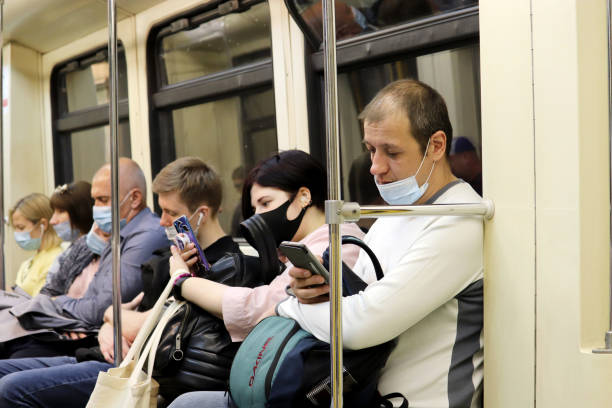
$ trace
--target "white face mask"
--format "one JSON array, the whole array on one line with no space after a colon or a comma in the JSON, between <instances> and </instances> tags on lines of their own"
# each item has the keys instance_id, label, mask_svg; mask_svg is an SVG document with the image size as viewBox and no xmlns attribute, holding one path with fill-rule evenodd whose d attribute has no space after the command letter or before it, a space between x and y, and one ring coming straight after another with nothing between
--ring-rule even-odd
<instances>
[{"instance_id":1,"label":"white face mask","mask_svg":"<svg viewBox=\"0 0 612 408\"><path fill-rule=\"evenodd\" d=\"M406 178L395 182L384 184L379 184L375 182L380 194L384 201L391 205L410 205L419 200L424 194L428 187L428 182L435 166L435 161L433 164L429 174L424 184L419 187L416 178L424 162L426 155L425 154L415 174L415 175ZM429 143L429 139L425 151L427 154Z\"/></svg>"}]
</instances>

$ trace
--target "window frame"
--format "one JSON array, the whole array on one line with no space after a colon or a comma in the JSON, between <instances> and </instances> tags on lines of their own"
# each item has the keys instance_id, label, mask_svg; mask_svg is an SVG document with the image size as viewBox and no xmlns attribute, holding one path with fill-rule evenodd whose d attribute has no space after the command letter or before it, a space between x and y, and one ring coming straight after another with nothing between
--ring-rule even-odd
<instances>
[{"instance_id":1,"label":"window frame","mask_svg":"<svg viewBox=\"0 0 612 408\"><path fill-rule=\"evenodd\" d=\"M147 65L151 159L152 175L156 174L167 164L177 158L174 143L174 131L172 119L172 110L209 102L256 91L274 85L272 57L226 70L169 85L165 83L164 67L159 56L159 46L163 37L179 32L190 26L201 24L232 13L245 11L257 4L268 2L267 0L219 0L171 17L157 24L151 29L147 41Z\"/></svg>"},{"instance_id":2,"label":"window frame","mask_svg":"<svg viewBox=\"0 0 612 408\"><path fill-rule=\"evenodd\" d=\"M460 46L479 42L479 4L461 9L438 14L340 41L337 43L336 52L337 70L339 74L360 67L377 65L405 58L411 58ZM315 50L310 40L306 52L307 98L310 109L308 114L311 134L309 142L310 152L322 162L326 160L325 124L324 116L323 71L324 58L322 46ZM299 20L293 15L294 21Z\"/></svg>"},{"instance_id":3,"label":"window frame","mask_svg":"<svg viewBox=\"0 0 612 408\"><path fill-rule=\"evenodd\" d=\"M72 149L70 135L74 132L107 125L110 123L109 103L68 112L67 99L60 96L60 88L66 85L62 83L62 74L85 68L96 62L108 61L108 49L106 45L78 55L56 64L52 70L50 80L53 154L54 180L56 185L64 184L73 181L74 177L72 165ZM118 100L118 121L129 121L128 97ZM117 51L125 53L123 45L119 41ZM126 77L127 75L127 60L126 62Z\"/></svg>"}]
</instances>

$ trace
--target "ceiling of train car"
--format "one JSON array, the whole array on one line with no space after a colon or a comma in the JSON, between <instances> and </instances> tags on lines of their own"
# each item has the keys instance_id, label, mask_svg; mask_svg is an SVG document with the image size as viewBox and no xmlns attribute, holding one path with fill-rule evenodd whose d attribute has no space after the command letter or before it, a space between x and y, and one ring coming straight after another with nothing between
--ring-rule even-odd
<instances>
[{"instance_id":1,"label":"ceiling of train car","mask_svg":"<svg viewBox=\"0 0 612 408\"><path fill-rule=\"evenodd\" d=\"M4 11L4 42L14 41L43 53L53 50L74 40L103 28L107 25L107 0L5 0ZM142 11L164 1L165 0L116 0L118 21L122 19Z\"/></svg>"}]
</instances>

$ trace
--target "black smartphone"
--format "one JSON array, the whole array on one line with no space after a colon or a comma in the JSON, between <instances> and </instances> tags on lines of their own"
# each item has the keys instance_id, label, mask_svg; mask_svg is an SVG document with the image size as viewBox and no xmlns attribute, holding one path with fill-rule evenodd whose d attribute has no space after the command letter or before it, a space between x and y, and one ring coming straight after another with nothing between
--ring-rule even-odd
<instances>
[{"instance_id":1,"label":"black smartphone","mask_svg":"<svg viewBox=\"0 0 612 408\"><path fill-rule=\"evenodd\" d=\"M280 244L279 249L291 262L294 266L309 270L311 273L323 276L326 283L329 283L329 273L320 262L304 244L296 242L284 241Z\"/></svg>"}]
</instances>

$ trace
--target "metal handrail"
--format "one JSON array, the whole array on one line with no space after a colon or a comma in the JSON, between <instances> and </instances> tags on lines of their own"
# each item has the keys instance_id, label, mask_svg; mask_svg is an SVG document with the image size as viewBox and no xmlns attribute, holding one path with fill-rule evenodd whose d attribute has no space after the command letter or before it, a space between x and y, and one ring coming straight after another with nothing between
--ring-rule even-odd
<instances>
[{"instance_id":1,"label":"metal handrail","mask_svg":"<svg viewBox=\"0 0 612 408\"><path fill-rule=\"evenodd\" d=\"M609 174L612 174L612 76L612 45L611 41L612 29L612 0L607 0L607 46L608 56L607 60L608 76L608 114L609 126L608 130L609 134L609 144L610 153L609 157L610 163L610 169ZM611 261L609 273L610 278L609 299L609 321L608 330L604 336L604 348L595 348L592 352L600 354L612 354L612 263ZM610 203L612 208L612 176L610 179ZM610 230L612 233L612 209L611 207L610 216Z\"/></svg>"},{"instance_id":2,"label":"metal handrail","mask_svg":"<svg viewBox=\"0 0 612 408\"><path fill-rule=\"evenodd\" d=\"M4 101L2 73L4 72L3 56L4 26L4 0L0 0L0 269L0 288L5 288L5 262L4 249L5 239L4 204L4 142L3 144L4 136L3 127Z\"/></svg>"},{"instance_id":3,"label":"metal handrail","mask_svg":"<svg viewBox=\"0 0 612 408\"><path fill-rule=\"evenodd\" d=\"M108 27L109 35L108 48L110 89L109 114L111 170L111 193L112 227L111 235L112 267L113 305L114 351L114 361L117 366L121 363L122 355L121 304L120 246L119 177L118 139L117 135L118 121L118 89L117 66L117 44L116 21L116 7L115 0L108 0Z\"/></svg>"},{"instance_id":4,"label":"metal handrail","mask_svg":"<svg viewBox=\"0 0 612 408\"><path fill-rule=\"evenodd\" d=\"M351 202L343 203L339 215L341 215L344 222L351 222L366 218L377 218L387 216L420 216L435 215L458 216L480 215L485 217L485 219L492 219L494 212L494 203L490 200L486 199L479 203L465 203L425 205L409 205L387 206L359 206L359 204Z\"/></svg>"},{"instance_id":5,"label":"metal handrail","mask_svg":"<svg viewBox=\"0 0 612 408\"><path fill-rule=\"evenodd\" d=\"M338 120L337 99L336 33L335 24L335 6L333 0L324 0L322 6L323 17L325 102L328 180L328 199L326 203L326 208L339 202L341 195L340 185ZM340 233L340 223L329 223L330 251L330 270L331 274L330 285L330 336L331 352L330 356L332 397L332 407L342 408L343 369L342 354L342 275Z\"/></svg>"}]
</instances>

